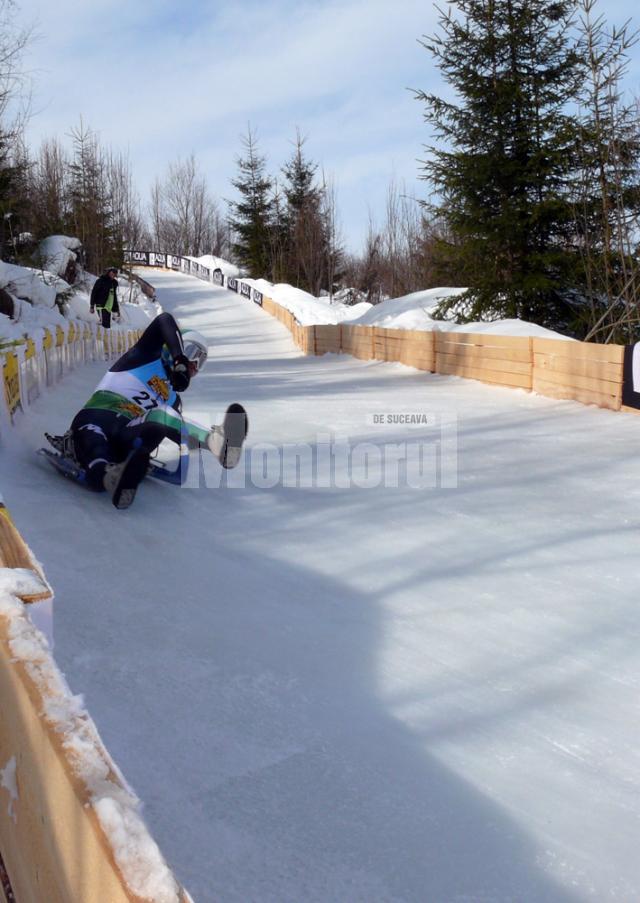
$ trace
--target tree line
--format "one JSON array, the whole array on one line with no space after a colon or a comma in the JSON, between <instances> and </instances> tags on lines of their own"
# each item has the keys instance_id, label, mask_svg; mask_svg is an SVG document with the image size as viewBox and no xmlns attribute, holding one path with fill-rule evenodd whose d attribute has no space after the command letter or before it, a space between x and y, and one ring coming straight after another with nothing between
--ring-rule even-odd
<instances>
[{"instance_id":1,"label":"tree line","mask_svg":"<svg viewBox=\"0 0 640 903\"><path fill-rule=\"evenodd\" d=\"M437 314L460 322L514 316L597 341L629 341L640 336L638 251L640 199L640 120L638 102L625 100L622 86L637 34L628 24L610 28L592 0L456 0L440 13L436 33L420 40L446 84L438 93L416 90L432 140L417 167L427 186L427 198L417 198L394 180L388 187L382 223L370 218L363 251L348 254L341 237L335 185L308 155L305 137L297 130L290 156L273 176L251 125L243 138L225 210L220 208L194 155L174 161L152 185L148 204L140 200L127 156L107 148L81 120L64 145L54 137L32 152L23 140L26 111L15 104L26 92L20 77L20 57L30 35L16 29L11 0L0 0L0 251L4 260L27 254L28 242L55 233L73 234L83 241L87 268L97 271L122 260L124 248L143 246L193 256L212 254L232 259L249 275L292 284L315 294L340 292L343 300L381 300L440 285L468 286L466 293L443 302Z\"/></svg>"}]
</instances>

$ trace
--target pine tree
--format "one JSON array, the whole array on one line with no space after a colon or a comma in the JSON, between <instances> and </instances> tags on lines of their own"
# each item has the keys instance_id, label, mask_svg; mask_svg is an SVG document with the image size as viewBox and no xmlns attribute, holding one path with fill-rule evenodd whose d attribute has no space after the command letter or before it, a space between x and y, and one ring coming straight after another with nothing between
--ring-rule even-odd
<instances>
[{"instance_id":1,"label":"pine tree","mask_svg":"<svg viewBox=\"0 0 640 903\"><path fill-rule=\"evenodd\" d=\"M11 257L20 263L24 254L29 258L31 251L31 237L35 230L36 223L32 199L32 175L33 165L24 138L21 134L15 140L10 163L10 185L7 199L9 203L11 214L8 220L9 233L12 239L12 250Z\"/></svg>"},{"instance_id":2,"label":"pine tree","mask_svg":"<svg viewBox=\"0 0 640 903\"><path fill-rule=\"evenodd\" d=\"M229 223L233 233L232 249L238 262L250 276L260 278L272 275L273 265L272 249L273 245L272 226L272 181L266 173L266 160L258 151L256 135L249 126L246 136L242 138L245 154L237 159L239 175L232 183L240 195L240 200L230 202L230 214Z\"/></svg>"},{"instance_id":3,"label":"pine tree","mask_svg":"<svg viewBox=\"0 0 640 903\"><path fill-rule=\"evenodd\" d=\"M298 130L293 155L283 168L286 209L284 223L284 239L286 251L287 281L317 296L326 281L326 231L322 213L322 190L316 184L317 165L307 159L303 149L305 141Z\"/></svg>"},{"instance_id":4,"label":"pine tree","mask_svg":"<svg viewBox=\"0 0 640 903\"><path fill-rule=\"evenodd\" d=\"M575 161L577 123L565 113L567 103L575 97L580 76L578 54L568 32L575 3L570 0L456 0L455 9L440 14L440 33L424 42L457 96L452 102L420 91L416 96L426 103L425 120L433 125L439 142L424 165L424 174L439 196L435 208L452 240L438 245L443 264L457 274L457 282L471 286L462 301L453 301L448 307L467 320L499 316L518 317L553 325L562 293L570 278L572 260L566 249L566 237L572 217L565 187Z\"/></svg>"},{"instance_id":5,"label":"pine tree","mask_svg":"<svg viewBox=\"0 0 640 903\"><path fill-rule=\"evenodd\" d=\"M84 249L87 268L94 272L100 272L110 265L121 266L124 250L115 233L112 199L109 193L106 159L99 146L96 135L81 122L71 133L74 149L73 158L68 168L69 176L69 197L71 233L81 241Z\"/></svg>"}]
</instances>

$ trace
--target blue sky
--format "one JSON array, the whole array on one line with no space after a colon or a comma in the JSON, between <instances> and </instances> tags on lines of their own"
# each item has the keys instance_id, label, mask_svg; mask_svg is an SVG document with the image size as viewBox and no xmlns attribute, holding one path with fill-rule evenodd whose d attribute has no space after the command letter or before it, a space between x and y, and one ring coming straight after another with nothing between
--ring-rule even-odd
<instances>
[{"instance_id":1,"label":"blue sky","mask_svg":"<svg viewBox=\"0 0 640 903\"><path fill-rule=\"evenodd\" d=\"M188 0L180 9L174 0L57 0L19 0L19 19L34 24L37 35L29 47L26 62L33 81L33 114L27 132L32 147L45 137L64 137L81 116L113 149L128 151L143 202L155 177L162 176L169 162L194 152L216 197L231 198L235 164L248 123L254 128L273 175L290 155L297 127L307 136L306 151L336 182L342 232L350 250L360 251L370 213L382 222L387 186L393 177L410 191L424 197L427 186L418 180L422 146L430 140L420 106L408 89L441 90L440 76L418 39L434 30L437 15L432 3L419 0L346 0L305 2L241 0ZM600 7L611 24L620 24L633 15L629 0L602 0ZM633 94L640 95L640 52L636 46L628 84Z\"/></svg>"}]
</instances>

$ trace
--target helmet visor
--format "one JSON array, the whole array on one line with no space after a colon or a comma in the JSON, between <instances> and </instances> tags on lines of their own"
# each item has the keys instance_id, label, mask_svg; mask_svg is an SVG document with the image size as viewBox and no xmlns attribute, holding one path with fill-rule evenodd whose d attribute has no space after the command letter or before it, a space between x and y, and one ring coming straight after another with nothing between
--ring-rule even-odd
<instances>
[{"instance_id":1,"label":"helmet visor","mask_svg":"<svg viewBox=\"0 0 640 903\"><path fill-rule=\"evenodd\" d=\"M204 365L207 359L207 349L198 343L191 341L187 341L184 346L184 353L187 358L195 367L195 372L198 372Z\"/></svg>"}]
</instances>

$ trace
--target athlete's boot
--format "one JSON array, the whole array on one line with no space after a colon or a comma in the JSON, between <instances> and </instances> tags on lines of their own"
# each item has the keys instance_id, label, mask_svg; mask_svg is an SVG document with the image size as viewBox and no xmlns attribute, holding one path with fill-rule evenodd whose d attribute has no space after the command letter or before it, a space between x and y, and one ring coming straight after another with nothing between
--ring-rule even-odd
<instances>
[{"instance_id":1,"label":"athlete's boot","mask_svg":"<svg viewBox=\"0 0 640 903\"><path fill-rule=\"evenodd\" d=\"M105 490L110 493L114 507L120 509L126 509L133 503L138 486L147 473L150 455L148 451L142 448L138 448L129 453L124 462L117 464L107 464L103 481Z\"/></svg>"}]
</instances>

